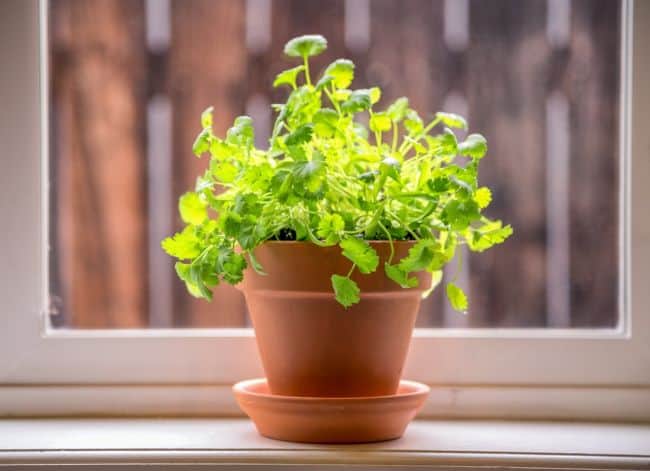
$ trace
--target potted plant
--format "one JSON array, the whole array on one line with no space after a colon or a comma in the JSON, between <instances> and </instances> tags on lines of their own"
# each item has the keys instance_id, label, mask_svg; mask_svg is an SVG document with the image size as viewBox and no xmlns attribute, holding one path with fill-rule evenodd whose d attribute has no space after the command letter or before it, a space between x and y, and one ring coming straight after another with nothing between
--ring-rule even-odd
<instances>
[{"instance_id":1,"label":"potted plant","mask_svg":"<svg viewBox=\"0 0 650 471\"><path fill-rule=\"evenodd\" d=\"M441 280L443 267L452 260L460 244L479 252L504 241L512 232L511 227L481 215L492 199L490 189L478 185L478 166L488 150L485 138L474 133L459 142L453 130L468 128L462 116L440 112L424 121L404 97L382 107L380 88L351 89L355 65L345 58L334 61L316 78L310 69L309 58L325 51L327 44L323 36L309 35L290 40L283 51L302 63L279 74L272 85L290 90L286 103L273 105L277 115L267 149L256 149L251 117L238 116L223 139L212 134L212 107L201 114L201 130L192 148L196 156L210 155L209 167L197 180L195 190L181 196L178 207L186 228L161 242L165 252L178 259L175 270L193 296L211 300L211 288L223 282L239 286L245 295L271 393L292 396L376 396L396 393L420 302ZM461 288L451 280L444 289L454 309L465 312L469 303Z\"/></svg>"}]
</instances>

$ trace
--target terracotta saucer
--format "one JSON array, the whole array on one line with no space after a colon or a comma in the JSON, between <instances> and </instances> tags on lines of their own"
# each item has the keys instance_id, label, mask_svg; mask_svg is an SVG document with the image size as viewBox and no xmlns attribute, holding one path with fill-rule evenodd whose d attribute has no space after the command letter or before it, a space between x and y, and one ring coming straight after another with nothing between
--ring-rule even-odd
<instances>
[{"instance_id":1,"label":"terracotta saucer","mask_svg":"<svg viewBox=\"0 0 650 471\"><path fill-rule=\"evenodd\" d=\"M417 382L401 380L397 394L385 396L363 397L321 397L283 396L270 394L266 380L262 378L242 381L233 386L233 392L241 409L251 418L260 434L269 438L288 441L312 443L363 443L389 440L401 437L409 422L413 419L424 403L430 391L428 386Z\"/></svg>"}]
</instances>

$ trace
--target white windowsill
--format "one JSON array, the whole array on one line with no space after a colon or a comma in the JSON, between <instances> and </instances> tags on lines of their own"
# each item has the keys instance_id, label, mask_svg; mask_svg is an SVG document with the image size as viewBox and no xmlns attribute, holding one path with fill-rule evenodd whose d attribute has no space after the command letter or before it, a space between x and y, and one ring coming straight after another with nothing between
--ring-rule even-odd
<instances>
[{"instance_id":1,"label":"white windowsill","mask_svg":"<svg viewBox=\"0 0 650 471\"><path fill-rule=\"evenodd\" d=\"M460 467L504 467L598 469L650 469L650 425L632 424L481 421L417 421L411 424L402 440L364 445L331 446L288 443L266 439L257 434L251 422L245 419L168 419L99 418L95 419L0 419L0 467L7 464L120 464L125 465L158 463L168 465L221 464L233 469L233 465L309 465L352 464L376 467L382 465Z\"/></svg>"}]
</instances>

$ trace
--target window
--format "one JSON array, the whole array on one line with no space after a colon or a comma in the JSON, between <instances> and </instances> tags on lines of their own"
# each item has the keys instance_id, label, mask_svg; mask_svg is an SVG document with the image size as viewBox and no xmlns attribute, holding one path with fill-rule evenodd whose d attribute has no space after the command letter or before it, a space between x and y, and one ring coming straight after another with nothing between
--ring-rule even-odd
<instances>
[{"instance_id":1,"label":"window","mask_svg":"<svg viewBox=\"0 0 650 471\"><path fill-rule=\"evenodd\" d=\"M50 125L50 268L53 326L80 328L175 327L242 327L248 325L242 294L229 286L220 286L212 304L191 298L173 272L173 261L160 250L160 239L178 229L176 202L208 164L190 153L201 110L215 104L217 131L223 135L238 114L252 114L259 147L268 140L271 124L270 103L279 101L287 91L271 89L274 76L288 64L280 50L289 37L316 30L330 38L328 51L316 61L316 70L338 57L351 57L358 64L355 83L361 88L380 84L387 104L404 93L424 116L443 109L468 116L471 128L487 135L491 160L482 167L482 181L495 191L489 213L514 225L517 237L485 254L464 253L461 282L470 292L471 307L468 317L454 313L438 289L424 302L419 317L420 327L578 327L611 328L618 326L618 264L619 136L619 69L610 65L620 61L620 2L537 1L484 3L464 1L353 1L284 3L273 0L238 0L224 3L115 1L100 5L53 0L49 1Z\"/></svg>"},{"instance_id":2,"label":"window","mask_svg":"<svg viewBox=\"0 0 650 471\"><path fill-rule=\"evenodd\" d=\"M490 308L476 326L508 326L500 329L433 328L416 331L405 376L435 385L429 412L448 415L477 415L614 418L637 418L647 410L650 319L644 314L650 299L645 284L650 264L650 223L645 206L650 165L643 153L650 145L644 127L650 117L650 65L641 46L649 41L650 4L629 1L601 3L602 10L589 10L591 2L501 2L477 18L472 14L483 2L427 2L427 10L405 5L396 13L391 9L397 2L327 2L327 9L303 20L305 29L324 15L328 19L326 35L342 39L361 59L370 43L363 27L343 35L345 20L373 28L367 8L387 9L382 15L404 14L419 22L428 17L449 22L441 40L418 37L420 29L403 26L404 38L423 46L407 48L416 62L444 50L450 77L433 76L434 86L409 84L427 109L468 107L470 123L487 133L492 146L494 184L503 186L503 199L496 198L495 212L521 227L521 240L545 250L532 256L542 267L520 260L510 262L521 268L493 280L482 301L471 279L474 304ZM259 113L269 79L258 68L245 73L261 81L247 100L231 100L239 91L234 85L208 100L223 76L214 73L201 83L194 68L207 63L192 35L177 35L196 47L184 46L198 55L164 59L165 33L137 30L145 19L130 11L136 4L115 2L126 19L119 38L139 37L141 51L121 56L100 41L81 41L82 55L55 49L49 62L48 53L58 33L68 42L73 37L70 23L57 26L45 1L2 2L0 63L7 64L0 76L0 140L3 144L0 210L2 256L0 294L0 356L0 383L13 385L40 384L43 392L67 398L55 412L115 409L116 397L128 412L187 407L213 412L230 410L228 385L236 379L261 375L250 329L56 329L47 319L49 290L61 293L62 235L63 213L48 217L48 208L61 212L90 201L67 194L85 173L64 177L56 167L65 159L77 158L91 139L98 139L97 155L110 155L106 145L115 145L114 158L126 161L144 151L144 132L148 129L150 153L174 152L172 162L191 160L185 151L193 136L183 134L172 147L151 138L152 130L193 122L207 100ZM108 95L133 79L143 86L105 103L91 93L84 98L100 102L77 108L78 113L93 113L111 106L111 113L97 118L107 127L75 137L68 123L83 124L88 115L65 117L74 107L49 104L50 78L54 97L70 92L77 101L97 77L105 73L103 55L119 61L119 74L106 85ZM76 327L199 325L191 321L146 315L151 297L107 299L96 284L95 312L77 311L91 321ZM254 24L239 45L251 47L252 67L273 70L264 51L276 43L265 31L268 2L221 2L223 28L239 24L227 15L249 11L237 21ZM93 187L123 201L174 201L164 184L134 186L122 171L120 177L106 187ZM145 86L144 70L132 62L147 44L146 63L184 72L170 98L157 97L167 84ZM162 232L167 214L156 220L149 206L138 209L150 218L133 217L132 233L105 221L112 238L155 238L154 230L134 227L147 220ZM524 89L499 83L489 72L493 63L523 67L508 69L509 81L536 90L535 99L514 100ZM57 61L83 68L81 87L74 93L52 68ZM504 14L510 15L501 42L467 49L479 33L500 24ZM172 38L186 15L200 15L186 2L172 2ZM151 283L151 259L145 268L116 279L127 291L134 289L128 280ZM164 170L163 182L183 173L140 162L134 181ZM390 91L393 66L379 63L361 80L385 80ZM470 276L481 275L502 262L484 256L471 264ZM519 154L545 177L527 175L512 168L513 156ZM156 92L135 111L121 100L148 90ZM529 201L536 209L528 211L518 199L511 207L509 200L531 190L545 202ZM130 145L113 138L111 124L124 132L140 129ZM193 94L182 111L165 103L190 89ZM123 323L107 320L130 304L137 306ZM541 293L527 293L530 272L540 278ZM538 307L529 311L499 308L502 301ZM70 295L63 295L63 327L76 326L66 316ZM328 10L343 5L344 19L337 23ZM402 80L419 78L421 64L412 66ZM515 129L510 141L498 141L503 127ZM82 39L97 34L91 27L78 28ZM538 14L518 15L533 4L540 8ZM445 317L430 320L430 326L450 325ZM571 65L573 47L580 51L578 65ZM529 227L523 220L533 213L539 219ZM48 240L52 241L55 259L49 264ZM117 303L109 312L97 299ZM590 75L594 61L599 62L597 80ZM230 64L229 72L241 75L240 65ZM618 45L605 51L592 42ZM102 251L70 245L91 255ZM478 76L474 93L467 79ZM295 4L283 21L302 8ZM101 174L116 171L108 166L96 170ZM570 267L553 265L559 256ZM573 103L569 89L582 94ZM544 326L601 328L549 329ZM424 15L432 4L439 14ZM80 209L91 216L102 209ZM229 325L245 326L242 317ZM522 258L536 249L521 249ZM213 318L212 326L229 324ZM575 317L578 303L585 314ZM242 85L229 75L229 84ZM178 190L190 185L181 179ZM226 48L219 56L229 61ZM575 220L582 221L575 236ZM508 298L492 298L502 291ZM78 167L90 161L78 159Z\"/></svg>"}]
</instances>

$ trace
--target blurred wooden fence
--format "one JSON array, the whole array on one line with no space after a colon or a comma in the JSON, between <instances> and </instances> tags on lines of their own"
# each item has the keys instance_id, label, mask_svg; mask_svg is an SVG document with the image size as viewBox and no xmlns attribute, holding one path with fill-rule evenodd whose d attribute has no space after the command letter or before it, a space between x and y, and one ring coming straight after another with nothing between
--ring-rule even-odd
<instances>
[{"instance_id":1,"label":"blurred wooden fence","mask_svg":"<svg viewBox=\"0 0 650 471\"><path fill-rule=\"evenodd\" d=\"M288 65L281 52L286 40L298 34L319 33L329 38L329 50L316 60L315 71L338 57L350 57L357 65L356 86L381 85L385 103L405 94L424 116L442 108L467 114L471 128L485 134L491 147L482 169L482 182L495 190L489 214L506 220L515 227L515 236L506 244L487 253L469 256L464 281L471 290L471 310L467 318L448 311L439 292L425 302L418 322L424 326L610 326L616 324L618 167L619 1L607 0L346 0L51 0L52 186L52 291L62 298L61 314L54 323L71 327L240 326L247 322L241 294L229 287L220 288L212 304L192 299L173 275L172 263L158 248L159 235L180 227L175 208L177 196L191 187L207 163L190 155L201 110L214 104L216 132L223 135L235 116L247 112L254 117L261 139L270 126L269 104L281 99L285 92L270 89L274 75ZM165 103L169 124L158 128L153 103Z\"/></svg>"}]
</instances>

